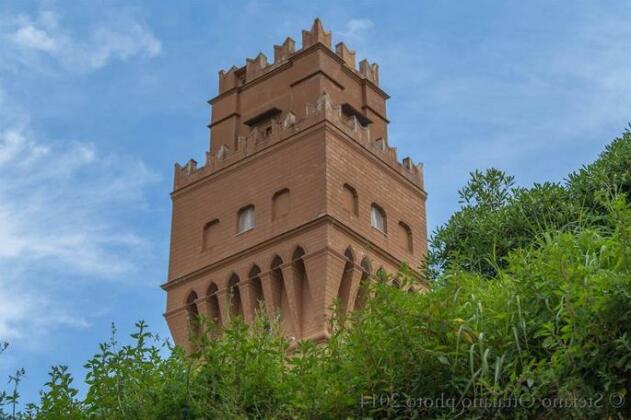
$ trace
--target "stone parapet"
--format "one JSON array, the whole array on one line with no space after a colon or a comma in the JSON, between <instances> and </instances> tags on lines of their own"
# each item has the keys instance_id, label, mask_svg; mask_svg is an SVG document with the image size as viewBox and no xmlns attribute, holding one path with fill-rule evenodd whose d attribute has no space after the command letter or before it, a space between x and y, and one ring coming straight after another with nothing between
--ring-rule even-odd
<instances>
[{"instance_id":1,"label":"stone parapet","mask_svg":"<svg viewBox=\"0 0 631 420\"><path fill-rule=\"evenodd\" d=\"M270 132L264 134L255 126L248 136L238 137L236 151L223 144L215 154L207 152L205 164L199 168L196 161L191 159L185 165L175 164L174 191L193 183L200 179L215 173L245 158L291 137L307 128L324 121L329 122L349 137L361 145L418 187L423 189L423 171L422 164L414 164L409 156L399 161L397 155L396 148L389 146L385 138L371 139L369 127L364 127L354 115L346 119L343 114L340 105L333 104L328 93L323 92L316 102L307 104L306 117L300 120L291 112L286 112L273 119Z\"/></svg>"}]
</instances>

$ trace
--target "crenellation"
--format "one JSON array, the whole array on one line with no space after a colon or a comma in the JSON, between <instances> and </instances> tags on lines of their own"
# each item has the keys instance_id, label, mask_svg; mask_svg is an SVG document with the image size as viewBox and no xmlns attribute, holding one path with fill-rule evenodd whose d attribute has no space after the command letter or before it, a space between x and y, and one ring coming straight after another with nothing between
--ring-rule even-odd
<instances>
[{"instance_id":1,"label":"crenellation","mask_svg":"<svg viewBox=\"0 0 631 420\"><path fill-rule=\"evenodd\" d=\"M377 63L369 63L367 59L363 59L359 64L359 72L363 77L372 82L376 85L379 85L379 67Z\"/></svg>"},{"instance_id":2,"label":"crenellation","mask_svg":"<svg viewBox=\"0 0 631 420\"><path fill-rule=\"evenodd\" d=\"M355 55L355 51L351 50L346 46L344 42L341 42L336 45L336 54L344 61L347 66L356 71Z\"/></svg>"},{"instance_id":3,"label":"crenellation","mask_svg":"<svg viewBox=\"0 0 631 420\"><path fill-rule=\"evenodd\" d=\"M228 146L224 144L220 146L217 152L216 157L217 160L223 160L227 157L230 152L229 146Z\"/></svg>"},{"instance_id":4,"label":"crenellation","mask_svg":"<svg viewBox=\"0 0 631 420\"><path fill-rule=\"evenodd\" d=\"M292 55L294 54L295 50L295 41L291 37L287 37L284 42L280 45L274 45L274 64L282 62L288 59Z\"/></svg>"},{"instance_id":5,"label":"crenellation","mask_svg":"<svg viewBox=\"0 0 631 420\"><path fill-rule=\"evenodd\" d=\"M246 75L245 79L247 83L248 82L256 78L267 70L268 70L268 65L267 58L264 53L260 53L253 59L246 58Z\"/></svg>"},{"instance_id":6,"label":"crenellation","mask_svg":"<svg viewBox=\"0 0 631 420\"><path fill-rule=\"evenodd\" d=\"M247 83L271 71L280 64L285 62L298 52L295 49L295 42L291 37L287 37L281 45L274 45L274 63L269 63L265 54L259 53L254 59L246 58L246 65L240 68L233 66L227 71L221 70L219 74L219 94ZM377 85L379 84L379 66L375 63L370 63L365 59L359 63L359 70L356 66L356 53L343 42L339 42L335 47L335 53L353 72ZM313 23L311 30L302 30L302 46L301 51L319 43L332 50L332 33L324 30L321 20L317 17Z\"/></svg>"},{"instance_id":7,"label":"crenellation","mask_svg":"<svg viewBox=\"0 0 631 420\"><path fill-rule=\"evenodd\" d=\"M330 49L332 48L332 37L331 32L326 32L320 19L316 18L313 23L311 30L302 30L302 48L305 49L319 42L323 44Z\"/></svg>"},{"instance_id":8,"label":"crenellation","mask_svg":"<svg viewBox=\"0 0 631 420\"><path fill-rule=\"evenodd\" d=\"M189 160L185 166L185 169L186 173L190 174L196 171L197 169L197 161L193 159L189 159Z\"/></svg>"},{"instance_id":9,"label":"crenellation","mask_svg":"<svg viewBox=\"0 0 631 420\"><path fill-rule=\"evenodd\" d=\"M413 166L414 169L412 169L413 171L418 173L419 183L420 187L424 189L424 166L423 162L419 162L418 164L414 165Z\"/></svg>"},{"instance_id":10,"label":"crenellation","mask_svg":"<svg viewBox=\"0 0 631 420\"><path fill-rule=\"evenodd\" d=\"M383 137L372 140L370 132L370 128L361 124L355 115L345 119L341 110L341 106L333 103L329 94L325 90L314 103L308 103L306 107L306 117L299 121L293 112L285 112L272 120L271 131L267 136L257 126L253 127L248 135L237 137L237 148L233 151L225 144L220 146L216 154L207 153L207 161L205 165L198 168L197 163L192 159L183 167L176 165L175 176L177 189L190 184L203 177L216 172L244 158L281 141L300 131L305 127L324 121L330 122L355 141L376 155L382 160L418 186L422 186L420 169L408 158L404 159L402 163L398 161L396 148L389 146Z\"/></svg>"},{"instance_id":11,"label":"crenellation","mask_svg":"<svg viewBox=\"0 0 631 420\"><path fill-rule=\"evenodd\" d=\"M239 70L236 66L232 66L226 73L223 69L219 71L219 92L220 94L236 87L240 85L241 81L238 75Z\"/></svg>"}]
</instances>

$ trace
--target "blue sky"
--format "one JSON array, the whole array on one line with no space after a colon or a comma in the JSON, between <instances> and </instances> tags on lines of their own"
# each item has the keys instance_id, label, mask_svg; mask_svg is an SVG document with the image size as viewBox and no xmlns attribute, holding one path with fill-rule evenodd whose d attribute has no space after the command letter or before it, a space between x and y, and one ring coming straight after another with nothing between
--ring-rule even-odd
<instances>
[{"instance_id":1,"label":"blue sky","mask_svg":"<svg viewBox=\"0 0 631 420\"><path fill-rule=\"evenodd\" d=\"M22 389L26 401L36 399L51 364L68 364L78 380L83 377L82 365L108 337L112 321L125 336L136 320L145 319L160 335L169 335L162 316L165 296L159 286L166 278L173 164L193 157L201 161L208 144L209 99L217 93L217 72L263 52L272 58L273 46L291 35L299 45L301 29L310 27L313 17L320 16L336 42L343 40L362 58L379 63L381 85L392 97L387 107L391 122L389 140L404 155L425 163L429 230L444 222L457 207L457 192L472 170L496 166L516 176L519 184L562 179L569 172L594 159L605 144L624 130L631 117L631 3L627 1L534 1L302 2L248 2L0 1L0 339L12 343L0 360L2 378L21 366L28 370Z\"/></svg>"}]
</instances>

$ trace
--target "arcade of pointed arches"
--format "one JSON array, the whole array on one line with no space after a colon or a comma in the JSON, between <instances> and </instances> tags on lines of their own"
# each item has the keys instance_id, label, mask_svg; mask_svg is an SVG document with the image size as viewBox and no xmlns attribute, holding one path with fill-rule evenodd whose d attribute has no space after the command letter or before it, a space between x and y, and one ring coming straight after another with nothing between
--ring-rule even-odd
<instances>
[{"instance_id":1,"label":"arcade of pointed arches","mask_svg":"<svg viewBox=\"0 0 631 420\"><path fill-rule=\"evenodd\" d=\"M198 319L201 315L214 324L216 332L220 332L222 326L232 317L239 316L245 318L244 307L252 307L256 310L265 310L270 317L278 317L287 336L300 338L314 313L309 281L303 259L305 252L301 246L296 246L290 261L286 262L276 253L267 267L269 271L264 274L259 265L253 263L248 273L248 278L242 280L237 273L231 273L226 288L220 290L214 281L210 281L205 296L199 297L196 291L192 290L188 293L185 303L189 320L190 333L196 335L200 333ZM367 298L367 290L365 286L373 274L381 269L373 271L371 260L365 255L358 263L354 249L350 245L344 252L345 265L337 290L338 311L343 314L362 308ZM358 287L353 287L353 270L361 270L361 275ZM243 291L243 287L249 287L248 299ZM293 275L290 280L288 273L289 269ZM397 285L396 278L392 285Z\"/></svg>"}]
</instances>

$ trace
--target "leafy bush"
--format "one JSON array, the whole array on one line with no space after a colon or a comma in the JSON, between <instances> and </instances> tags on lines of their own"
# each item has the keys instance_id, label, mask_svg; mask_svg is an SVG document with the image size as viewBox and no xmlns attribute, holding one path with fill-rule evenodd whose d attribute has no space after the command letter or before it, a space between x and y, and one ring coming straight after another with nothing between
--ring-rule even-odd
<instances>
[{"instance_id":1,"label":"leafy bush","mask_svg":"<svg viewBox=\"0 0 631 420\"><path fill-rule=\"evenodd\" d=\"M37 404L29 404L22 413L15 413L21 372L12 377L12 391L0 395L0 418L93 419L294 418L490 418L631 418L630 394L631 388L631 206L622 192L627 192L631 136L627 132L593 164L572 175L566 185L544 184L528 189L513 189L511 178L495 170L475 174L461 195L465 205L438 234L442 265L430 290L426 294L408 293L382 273L367 288L368 299L363 309L331 320L332 337L325 343L290 342L282 335L279 322L259 315L250 327L237 317L219 336L210 323L200 320L201 335L195 339L195 352L187 355L151 334L144 323L138 323L132 344L119 346L115 334L86 365L87 394L80 398L66 367L54 367ZM404 268L396 277L404 286L415 280ZM591 178L614 180L601 188L590 186Z\"/></svg>"},{"instance_id":2,"label":"leafy bush","mask_svg":"<svg viewBox=\"0 0 631 420\"><path fill-rule=\"evenodd\" d=\"M552 183L536 184L530 188L515 188L513 177L493 168L482 172L474 171L467 185L459 191L461 208L443 225L433 233L428 261L428 277L435 278L449 266L458 266L464 270L476 272L490 278L496 276L498 268L505 267L507 263L505 259L512 250L537 244L540 235L548 231L572 231L587 226L597 226L603 223L607 199L615 195L625 196L631 200L631 132L628 128L620 138L615 139L605 150L595 162L570 175L564 184Z\"/></svg>"},{"instance_id":3,"label":"leafy bush","mask_svg":"<svg viewBox=\"0 0 631 420\"><path fill-rule=\"evenodd\" d=\"M19 416L26 418L337 418L366 416L381 417L453 417L463 411L466 416L540 418L605 418L609 416L629 417L631 410L615 405L618 397L628 397L631 386L631 208L621 199L610 203L607 215L610 227L544 235L536 245L509 254L506 267L499 270L494 282L480 275L456 269L447 271L427 294L408 293L383 280L369 285L371 298L365 308L344 321L333 320L333 335L325 345L302 341L292 352L277 323L260 316L250 328L237 318L218 339L208 339L206 334L196 341L197 350L187 357L177 348L166 357L160 356L161 346L140 322L132 345L118 347L115 340L101 346L100 352L87 363L88 394L80 400L65 367L55 367L38 403ZM443 401L443 407L427 406L429 401ZM484 402L484 406L470 407L474 400Z\"/></svg>"}]
</instances>

